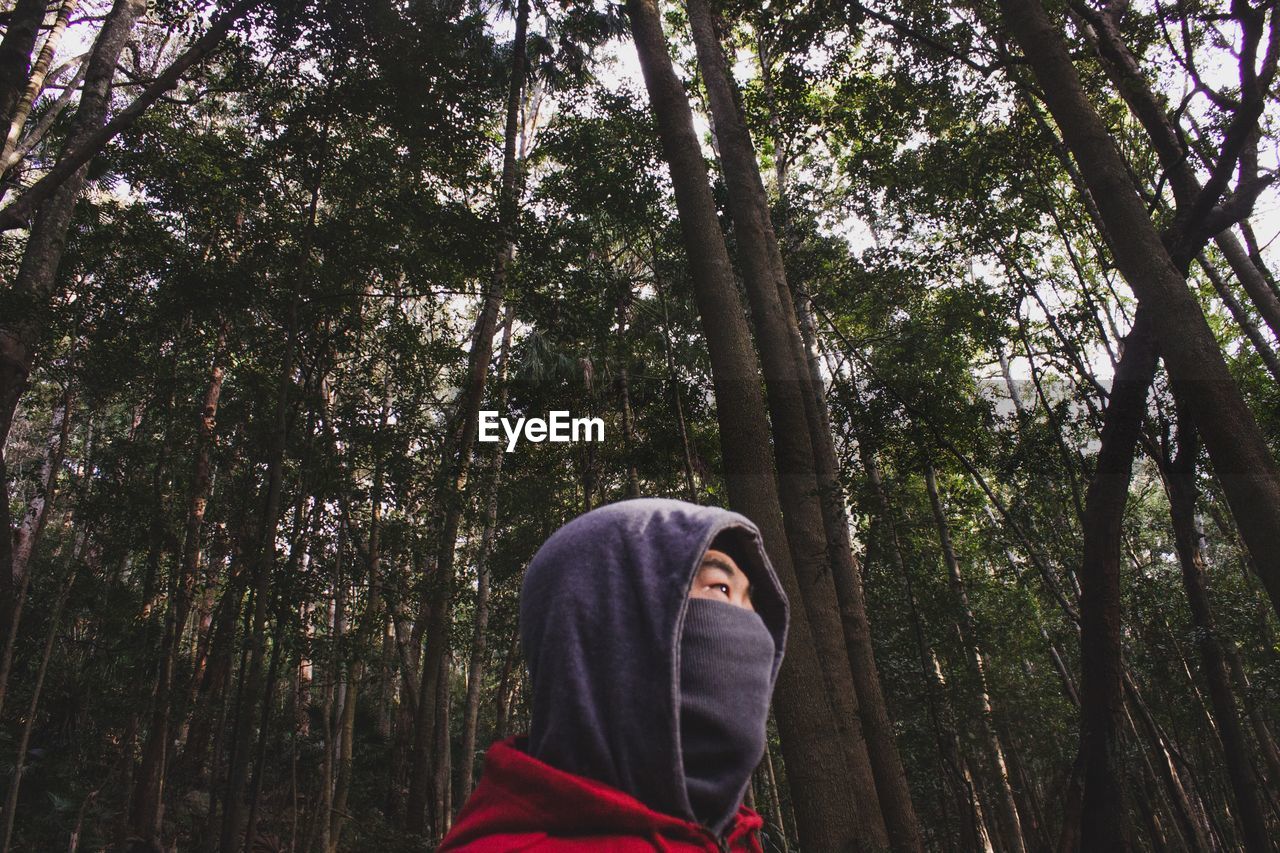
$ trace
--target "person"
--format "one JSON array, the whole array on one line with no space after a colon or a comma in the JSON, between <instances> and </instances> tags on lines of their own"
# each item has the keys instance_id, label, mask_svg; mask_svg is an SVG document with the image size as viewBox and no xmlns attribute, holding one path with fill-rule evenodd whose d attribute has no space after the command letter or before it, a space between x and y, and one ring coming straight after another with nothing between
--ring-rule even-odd
<instances>
[{"instance_id":1,"label":"person","mask_svg":"<svg viewBox=\"0 0 1280 853\"><path fill-rule=\"evenodd\" d=\"M482 778L438 850L489 853L512 851L761 851L762 818L742 802L752 774L765 750L768 706L785 647L789 605L754 524L739 513L672 500L643 498L606 505L570 521L544 543L526 569L520 605L521 642L529 672L530 731L492 745L486 753Z\"/></svg>"}]
</instances>

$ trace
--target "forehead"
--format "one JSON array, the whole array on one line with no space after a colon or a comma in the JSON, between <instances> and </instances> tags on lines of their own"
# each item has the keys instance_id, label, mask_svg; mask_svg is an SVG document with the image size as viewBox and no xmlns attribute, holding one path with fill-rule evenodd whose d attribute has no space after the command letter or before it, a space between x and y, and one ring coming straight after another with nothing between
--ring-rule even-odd
<instances>
[{"instance_id":1,"label":"forehead","mask_svg":"<svg viewBox=\"0 0 1280 853\"><path fill-rule=\"evenodd\" d=\"M700 570L711 568L721 570L729 574L741 577L750 581L746 573L736 562L732 556L715 548L710 548L703 555L700 566Z\"/></svg>"}]
</instances>

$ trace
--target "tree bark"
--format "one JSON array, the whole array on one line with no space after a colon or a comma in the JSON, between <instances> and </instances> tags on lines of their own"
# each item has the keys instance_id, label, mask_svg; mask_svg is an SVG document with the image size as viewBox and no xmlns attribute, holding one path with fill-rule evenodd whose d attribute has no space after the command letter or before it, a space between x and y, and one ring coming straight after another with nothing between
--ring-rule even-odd
<instances>
[{"instance_id":1,"label":"tree bark","mask_svg":"<svg viewBox=\"0 0 1280 853\"><path fill-rule=\"evenodd\" d=\"M993 710L986 678L986 662L975 638L974 618L950 533L950 528L942 502L932 464L926 461L924 470L926 485L944 559L959 618L959 636L977 684L979 701L978 718L982 736L986 743L990 777L994 782L998 795L998 802L1006 828L1007 848L1016 853L1025 853L1027 848L1022 822L1016 803L1004 749L996 729Z\"/></svg>"},{"instance_id":2,"label":"tree bark","mask_svg":"<svg viewBox=\"0 0 1280 853\"><path fill-rule=\"evenodd\" d=\"M497 531L498 494L501 483L504 454L500 446L495 446L491 458L485 521L477 561L477 586L472 646L467 675L467 692L464 710L461 757L462 767L457 801L465 804L470 795L474 782L474 769L478 720L485 661L487 653L490 579L493 546ZM499 386L497 410L505 412L507 396L506 380L512 333L513 313L509 304L506 309L496 379Z\"/></svg>"},{"instance_id":3,"label":"tree bark","mask_svg":"<svg viewBox=\"0 0 1280 853\"><path fill-rule=\"evenodd\" d=\"M212 484L211 453L225 370L224 363L228 323L224 320L219 330L198 424L194 469L179 567L168 610L160 655L159 672L153 703L153 715L137 777L131 823L133 831L145 840L154 840L158 831L164 792L164 780L168 756L173 699L171 694L181 636L185 629L199 566L203 524Z\"/></svg>"},{"instance_id":4,"label":"tree bark","mask_svg":"<svg viewBox=\"0 0 1280 853\"><path fill-rule=\"evenodd\" d=\"M618 331L619 362L617 384L620 400L624 452L626 456L626 477L628 498L641 498L640 486L635 460L635 450L636 442L634 413L631 405L630 382L628 362L630 355L627 338L628 314L633 296L630 282L626 282L616 304Z\"/></svg>"},{"instance_id":5,"label":"tree bark","mask_svg":"<svg viewBox=\"0 0 1280 853\"><path fill-rule=\"evenodd\" d=\"M1258 701L1253 698L1251 686L1238 652L1233 642L1228 639L1220 638L1229 667L1232 682L1244 705L1268 774L1272 792L1280 785L1280 751Z\"/></svg>"},{"instance_id":6,"label":"tree bark","mask_svg":"<svg viewBox=\"0 0 1280 853\"><path fill-rule=\"evenodd\" d=\"M243 845L240 826L249 767L251 734L254 728L255 707L262 690L266 622L275 574L276 540L281 511L285 454L287 445L291 390L294 383L294 366L298 344L300 289L303 270L310 260L319 196L319 183L313 188L308 221L297 273L287 309L285 350L278 375L271 439L266 461L267 466L261 530L255 544L252 562L253 608L249 628L249 657L246 672L242 670L241 694L231 743L227 791L221 834L221 850L236 851Z\"/></svg>"},{"instance_id":7,"label":"tree bark","mask_svg":"<svg viewBox=\"0 0 1280 853\"><path fill-rule=\"evenodd\" d=\"M66 28L71 14L79 0L61 0L54 22L42 46L38 57L31 70L23 92L11 111L0 112L0 115L9 115L9 127L0 155L0 177L9 172L19 159L15 153L21 133L33 106L43 89L48 71ZM0 54L4 48L0 46Z\"/></svg>"},{"instance_id":8,"label":"tree bark","mask_svg":"<svg viewBox=\"0 0 1280 853\"><path fill-rule=\"evenodd\" d=\"M1246 292L1254 306L1275 337L1280 340L1280 301L1258 268L1232 232L1224 231L1215 237L1215 243Z\"/></svg>"},{"instance_id":9,"label":"tree bark","mask_svg":"<svg viewBox=\"0 0 1280 853\"><path fill-rule=\"evenodd\" d=\"M1229 679L1225 657L1211 611L1206 581L1205 556L1201 546L1203 536L1196 524L1195 505L1197 500L1196 469L1199 446L1196 430L1187 417L1179 417L1177 456L1159 460L1169 501L1175 544L1182 570L1183 587L1186 591L1204 676L1207 683L1213 719L1220 742L1227 775L1235 801L1234 815L1239 826L1243 848L1251 853L1267 853L1273 849L1265 822L1259 787L1247 754L1247 746Z\"/></svg>"},{"instance_id":10,"label":"tree bark","mask_svg":"<svg viewBox=\"0 0 1280 853\"><path fill-rule=\"evenodd\" d=\"M73 211L88 169L82 165L66 178L38 209L11 291L5 295L3 317L0 321L0 530L6 534L0 536L0 637L7 636L14 603L13 551L10 531L8 478L4 458L4 448L19 400L25 389L37 346L45 329L44 316L53 293ZM138 18L145 12L146 0L116 0L94 43L79 104L65 146L68 151L92 135L105 122L116 67L125 44ZM23 81L30 52L30 45L20 59ZM35 26L44 17L43 1Z\"/></svg>"},{"instance_id":11,"label":"tree bark","mask_svg":"<svg viewBox=\"0 0 1280 853\"><path fill-rule=\"evenodd\" d=\"M1210 265L1202 253L1198 258L1200 265L1232 317L1248 339L1274 380L1280 384L1280 361L1270 344L1261 333L1257 326L1231 290L1229 285L1212 265Z\"/></svg>"},{"instance_id":12,"label":"tree bark","mask_svg":"<svg viewBox=\"0 0 1280 853\"><path fill-rule=\"evenodd\" d=\"M3 39L0 43L0 122L11 120L28 76L28 67L37 37L47 12L48 0L17 0L11 13Z\"/></svg>"},{"instance_id":13,"label":"tree bark","mask_svg":"<svg viewBox=\"0 0 1280 853\"><path fill-rule=\"evenodd\" d=\"M668 381L673 402L681 445L686 494L686 500L693 503L698 503L698 495L695 478L692 454L672 349L669 317L664 286L659 282L655 286L663 314L663 333L664 355L667 369Z\"/></svg>"},{"instance_id":14,"label":"tree bark","mask_svg":"<svg viewBox=\"0 0 1280 853\"><path fill-rule=\"evenodd\" d=\"M1275 609L1280 613L1280 471L1226 363L1200 308L1140 199L1120 152L1085 93L1061 35L1038 0L1000 0L1003 16L1042 88L1045 101L1080 168L1080 172L1108 232L1116 264L1141 303L1147 306L1153 331L1174 388L1195 421L1259 575Z\"/></svg>"},{"instance_id":15,"label":"tree bark","mask_svg":"<svg viewBox=\"0 0 1280 853\"><path fill-rule=\"evenodd\" d=\"M42 654L32 687L32 692L17 750L12 779L10 783L4 813L4 827L0 853L9 853L12 834L17 810L20 787L31 736L36 720L36 713L44 681L61 621L61 617L77 573L77 562L86 537L83 532L76 538L68 554L65 576L55 602Z\"/></svg>"},{"instance_id":16,"label":"tree bark","mask_svg":"<svg viewBox=\"0 0 1280 853\"><path fill-rule=\"evenodd\" d=\"M886 830L894 851L923 851L923 842L880 687L868 622L848 537L848 526L839 487L829 425L818 411L821 391L811 386L811 374L755 154L710 7L705 0L688 0L687 5L700 67L709 97L740 261L765 378L784 519L794 563L798 566L802 592L835 703L838 725L850 743L845 747L855 775L868 763ZM867 796L862 808L869 812L876 803Z\"/></svg>"},{"instance_id":17,"label":"tree bark","mask_svg":"<svg viewBox=\"0 0 1280 853\"><path fill-rule=\"evenodd\" d=\"M1150 751L1156 759L1156 771L1160 782L1164 785L1173 815L1189 849L1199 851L1210 851L1222 848L1212 842L1212 832L1205 814L1192 799L1175 765L1171 748L1152 716L1150 711L1129 674L1125 671L1122 675L1124 691L1141 724L1141 735L1147 740Z\"/></svg>"},{"instance_id":18,"label":"tree bark","mask_svg":"<svg viewBox=\"0 0 1280 853\"><path fill-rule=\"evenodd\" d=\"M427 805L435 800L431 757L435 743L437 719L435 698L443 661L447 656L457 540L465 491L492 352L493 338L514 252L518 212L517 147L521 101L526 74L526 49L529 0L518 0L506 107L503 166L498 201L498 236L493 273L473 331L466 379L459 396L442 462L437 492L443 515L434 577L427 580L428 594L433 593L426 633L426 648L418 693L413 764L407 801L406 828L415 833L427 832Z\"/></svg>"},{"instance_id":19,"label":"tree bark","mask_svg":"<svg viewBox=\"0 0 1280 853\"><path fill-rule=\"evenodd\" d=\"M38 490L29 500L22 520L9 538L12 548L12 570L16 592L9 614L8 630L3 636L3 649L0 653L0 714L5 706L21 617L30 582L29 567L30 558L41 535L53 506L57 485L57 476L66 453L75 393L69 388L64 391L52 414L50 436L46 443L41 464ZM0 537L9 529L7 524L0 528Z\"/></svg>"},{"instance_id":20,"label":"tree bark","mask_svg":"<svg viewBox=\"0 0 1280 853\"><path fill-rule=\"evenodd\" d=\"M1083 795L1081 816L1080 849L1090 851L1126 851L1130 845L1119 751L1123 704L1121 641L1120 584L1122 524L1130 484L1134 454L1146 408L1147 394L1156 369L1157 360L1146 303L1140 303L1114 378L1104 420L1095 476L1086 493L1083 555L1080 568L1081 684L1081 751Z\"/></svg>"},{"instance_id":21,"label":"tree bark","mask_svg":"<svg viewBox=\"0 0 1280 853\"><path fill-rule=\"evenodd\" d=\"M759 525L769 554L793 606L788 648L775 695L775 708L801 844L816 850L875 849L887 840L879 826L878 812L861 806L874 791L854 791L843 740L835 728L823 671L788 544L771 457L769 429L759 385L759 369L708 183L708 177L685 92L674 72L655 0L629 0L626 6L665 161L669 166L697 303L710 357L729 504Z\"/></svg>"}]
</instances>

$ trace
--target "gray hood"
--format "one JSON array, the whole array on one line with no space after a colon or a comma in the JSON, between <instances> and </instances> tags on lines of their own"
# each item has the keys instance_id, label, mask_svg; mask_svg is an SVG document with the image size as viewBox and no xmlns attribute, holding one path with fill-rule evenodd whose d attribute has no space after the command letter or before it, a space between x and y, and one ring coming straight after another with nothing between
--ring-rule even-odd
<instances>
[{"instance_id":1,"label":"gray hood","mask_svg":"<svg viewBox=\"0 0 1280 853\"><path fill-rule=\"evenodd\" d=\"M733 557L751 581L753 605L774 640L775 653L768 684L771 691L783 656L788 617L787 600L763 548L757 527L744 516L727 510L664 499L636 499L604 506L571 521L551 536L532 559L524 578L520 609L521 640L530 672L532 716L528 750L533 757L566 771L591 778L628 793L655 810L694 820L686 787L680 733L680 648L690 588L707 547L722 532L727 538L716 544Z\"/></svg>"}]
</instances>

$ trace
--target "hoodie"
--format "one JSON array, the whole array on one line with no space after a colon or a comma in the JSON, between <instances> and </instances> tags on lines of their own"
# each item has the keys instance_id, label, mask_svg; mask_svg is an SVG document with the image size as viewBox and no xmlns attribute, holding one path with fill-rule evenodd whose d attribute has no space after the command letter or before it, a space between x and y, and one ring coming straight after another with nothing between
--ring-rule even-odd
<instances>
[{"instance_id":1,"label":"hoodie","mask_svg":"<svg viewBox=\"0 0 1280 853\"><path fill-rule=\"evenodd\" d=\"M485 774L441 850L560 849L572 838L596 838L594 849L759 849L753 838L761 819L740 804L758 754L734 757L718 745L716 720L758 719L759 748L763 747L764 714L784 652L789 606L752 521L727 510L662 499L636 499L608 505L574 519L551 536L531 561L524 579L520 609L521 638L530 676L531 727L528 738L495 745L486 757ZM702 558L712 541L731 556L751 581L754 614L726 603L688 598ZM729 665L717 676L702 650L740 638L758 651L744 679ZM690 655L682 674L682 649Z\"/></svg>"}]
</instances>

